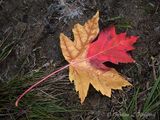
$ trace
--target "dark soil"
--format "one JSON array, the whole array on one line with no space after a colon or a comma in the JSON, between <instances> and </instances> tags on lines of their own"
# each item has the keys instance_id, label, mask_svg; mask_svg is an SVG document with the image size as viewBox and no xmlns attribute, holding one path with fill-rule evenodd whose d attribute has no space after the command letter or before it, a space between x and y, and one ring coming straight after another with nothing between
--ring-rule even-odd
<instances>
[{"instance_id":1,"label":"dark soil","mask_svg":"<svg viewBox=\"0 0 160 120\"><path fill-rule=\"evenodd\" d=\"M115 25L118 33L126 31L130 35L135 35L139 36L139 41L135 44L136 48L131 54L136 61L135 64L118 65L118 71L128 77L131 83L135 86L141 86L145 90L151 82L158 76L157 71L160 64L160 0L149 1L151 0L27 0L0 0L0 43L3 39L8 43L13 42L13 49L7 58L0 63L0 81L6 82L12 79L18 74L24 75L29 72L37 69L41 67L45 69L47 74L61 66L67 64L62 55L59 44L59 36L61 32L65 33L68 36L72 36L71 30L74 24L79 23L83 24L88 19L92 17L98 9L100 12L100 27L101 29L110 25ZM133 93L131 88L125 88L124 91L113 91L112 98L106 97L95 91L93 87L90 87L89 93L83 105L80 105L77 93L75 92L73 84L69 83L68 77L63 77L63 81L65 78L66 89L59 87L60 92L66 92L60 97L64 99L64 104L66 107L73 106L79 106L80 109L89 109L89 111L65 113L66 120L68 119L77 120L104 120L113 118L117 118L115 114L121 111L123 103L129 100ZM59 79L62 75L67 76L68 71L64 71L57 75L54 79ZM60 86L57 81L49 87Z\"/></svg>"}]
</instances>

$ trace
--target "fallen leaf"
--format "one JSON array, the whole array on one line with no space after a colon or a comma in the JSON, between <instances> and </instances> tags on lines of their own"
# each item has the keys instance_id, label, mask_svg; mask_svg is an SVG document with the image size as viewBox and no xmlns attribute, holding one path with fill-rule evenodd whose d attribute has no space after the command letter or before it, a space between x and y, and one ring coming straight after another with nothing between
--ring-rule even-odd
<instances>
[{"instance_id":1,"label":"fallen leaf","mask_svg":"<svg viewBox=\"0 0 160 120\"><path fill-rule=\"evenodd\" d=\"M121 88L125 86L132 85L120 75L119 74L114 68L106 69L100 69L94 66L93 63L97 63L97 65L103 66L104 67L102 63L104 61L97 59L96 60L96 56L102 54L102 51L97 51L95 50L92 55L92 52L87 50L94 49L92 45L92 44L96 43L92 41L97 37L97 36L99 32L99 27L98 23L99 17L99 12L97 12L91 19L86 22L83 26L79 24L76 24L73 29L74 41L72 41L66 36L62 33L60 35L60 43L62 51L63 54L65 58L69 63L69 78L72 83L74 81L76 91L78 91L81 102L82 104L87 95L89 87L91 83L95 89L105 95L109 97L111 96L111 90L114 89L123 89ZM98 49L96 50L100 50L102 49ZM101 64L99 64L100 61Z\"/></svg>"},{"instance_id":2,"label":"fallen leaf","mask_svg":"<svg viewBox=\"0 0 160 120\"><path fill-rule=\"evenodd\" d=\"M118 35L116 35L114 27L109 28L104 31L101 32L99 37L97 41L93 42L93 41L97 36L99 32L99 27L98 23L99 19L99 12L98 12L91 18L93 19L88 20L83 26L79 24L76 24L73 29L74 41L72 41L66 36L62 33L60 35L60 43L62 51L63 54L65 58L69 63L69 64L62 67L44 77L40 80L36 82L23 92L18 98L15 103L15 106L18 106L19 101L23 98L23 96L29 92L34 88L52 76L61 71L69 67L69 78L72 83L74 81L76 91L78 91L81 102L82 104L87 95L89 87L91 83L95 89L105 95L109 97L111 96L111 90L114 89L123 89L121 88L125 86L132 85L113 68L106 67L103 63L103 62L108 61L110 61L117 64L120 62L125 63L134 61L126 52L133 49L133 43L135 43L137 39L138 38L134 36L128 37L127 38L125 33L122 33Z\"/></svg>"}]
</instances>

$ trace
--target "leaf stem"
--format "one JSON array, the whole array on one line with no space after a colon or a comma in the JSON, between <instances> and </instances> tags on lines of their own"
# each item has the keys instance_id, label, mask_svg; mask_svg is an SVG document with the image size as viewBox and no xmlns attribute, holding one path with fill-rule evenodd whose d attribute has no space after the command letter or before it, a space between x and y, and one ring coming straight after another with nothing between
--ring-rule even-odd
<instances>
[{"instance_id":1,"label":"leaf stem","mask_svg":"<svg viewBox=\"0 0 160 120\"><path fill-rule=\"evenodd\" d=\"M45 81L52 76L57 73L69 67L69 64L66 65L55 71L45 77L31 86L21 94L18 98L15 103L15 106L18 107L18 104L20 100L21 100L23 96L29 92L34 88L40 84Z\"/></svg>"}]
</instances>

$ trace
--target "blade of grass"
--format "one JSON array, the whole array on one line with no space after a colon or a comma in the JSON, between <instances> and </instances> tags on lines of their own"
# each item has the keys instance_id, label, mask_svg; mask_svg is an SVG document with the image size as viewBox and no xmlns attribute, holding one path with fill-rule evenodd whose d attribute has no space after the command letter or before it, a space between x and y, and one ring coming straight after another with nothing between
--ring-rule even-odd
<instances>
[{"instance_id":1,"label":"blade of grass","mask_svg":"<svg viewBox=\"0 0 160 120\"><path fill-rule=\"evenodd\" d=\"M133 97L130 103L129 104L128 108L127 109L128 113L131 114L132 114L134 110L136 105L137 105L137 101L138 95L140 88L138 86L138 90L137 88L136 92Z\"/></svg>"},{"instance_id":2,"label":"blade of grass","mask_svg":"<svg viewBox=\"0 0 160 120\"><path fill-rule=\"evenodd\" d=\"M143 112L146 112L148 107L147 107L150 103L151 102L154 95L154 93L155 93L157 88L160 83L160 75L159 77L154 84L152 88L150 94L149 92L149 96L148 96L146 101L144 105Z\"/></svg>"},{"instance_id":3,"label":"blade of grass","mask_svg":"<svg viewBox=\"0 0 160 120\"><path fill-rule=\"evenodd\" d=\"M160 98L160 93L158 93L158 96L157 94L145 109L148 110L143 112L146 112L151 111L149 110L152 105L157 104L155 103L158 98L159 96Z\"/></svg>"},{"instance_id":4,"label":"blade of grass","mask_svg":"<svg viewBox=\"0 0 160 120\"><path fill-rule=\"evenodd\" d=\"M148 110L143 112L153 112L153 113L158 110L160 109L160 101L159 101L155 103L147 109Z\"/></svg>"},{"instance_id":5,"label":"blade of grass","mask_svg":"<svg viewBox=\"0 0 160 120\"><path fill-rule=\"evenodd\" d=\"M107 19L107 21L113 21L118 20L124 18L121 16L118 16L114 17Z\"/></svg>"},{"instance_id":6,"label":"blade of grass","mask_svg":"<svg viewBox=\"0 0 160 120\"><path fill-rule=\"evenodd\" d=\"M14 42L11 43L7 45L3 48L1 48L0 53L0 64L4 59L8 58L7 57L11 52L12 51Z\"/></svg>"},{"instance_id":7,"label":"blade of grass","mask_svg":"<svg viewBox=\"0 0 160 120\"><path fill-rule=\"evenodd\" d=\"M120 24L116 25L116 27L121 28L127 28L125 29L129 28L132 29L132 26L127 23L123 23L125 24Z\"/></svg>"},{"instance_id":8,"label":"blade of grass","mask_svg":"<svg viewBox=\"0 0 160 120\"><path fill-rule=\"evenodd\" d=\"M140 90L139 86L137 90L136 88L136 90L133 97L132 98L127 108L126 108L125 112L122 113L124 114L128 114L128 116L121 116L122 120L132 120L132 117L131 116L134 112L136 108L137 104L137 102L138 94Z\"/></svg>"}]
</instances>

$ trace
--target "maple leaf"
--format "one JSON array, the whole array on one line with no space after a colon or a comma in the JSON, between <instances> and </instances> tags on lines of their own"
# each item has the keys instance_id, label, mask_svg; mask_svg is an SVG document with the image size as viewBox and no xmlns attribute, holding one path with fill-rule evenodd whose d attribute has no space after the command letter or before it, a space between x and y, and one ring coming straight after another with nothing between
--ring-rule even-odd
<instances>
[{"instance_id":1,"label":"maple leaf","mask_svg":"<svg viewBox=\"0 0 160 120\"><path fill-rule=\"evenodd\" d=\"M110 97L111 95L111 90L114 89L122 89L122 87L126 86L131 85L125 78L120 75L119 74L114 68L110 68L106 67L103 63L106 61L110 61L116 64L120 63L119 62L123 63L132 62L134 61L126 52L134 49L132 45L136 42L137 38L136 36L126 37L126 33L122 33L118 35L115 32L115 28L111 27L101 32L99 36L97 41L93 42L94 38L95 39L99 32L99 27L98 23L99 19L99 12L97 12L91 19L86 22L83 26L79 24L76 24L72 30L73 32L74 37L74 41L72 41L66 36L62 33L60 35L60 43L62 51L62 52L65 58L69 63L68 65L62 67L46 76L31 86L20 95L16 101L15 104L17 106L22 97L34 88L52 76L61 71L69 67L69 78L72 83L74 81L76 91L78 91L81 102L82 103L87 95L89 87L91 83L96 90L101 92L102 94Z\"/></svg>"},{"instance_id":2,"label":"maple leaf","mask_svg":"<svg viewBox=\"0 0 160 120\"><path fill-rule=\"evenodd\" d=\"M95 63L101 66L100 68L105 66L102 63L106 60L110 60L109 57L103 56L103 51L106 55L106 53L109 49L107 50L101 46L104 43L105 39L104 40L100 39L103 38L107 37L108 42L112 47L115 43L116 45L115 40L111 44L110 41L110 37L114 37L115 36L113 31L114 28L112 28L101 33L97 42L98 42L97 46L96 47L96 42L91 43L96 37L98 35L99 29L98 21L99 19L99 12L97 12L91 19L86 22L83 26L79 24L76 24L73 29L74 41L72 41L66 36L62 33L60 35L60 43L62 51L63 54L66 60L70 63L69 66L69 78L72 83L74 81L76 91L78 91L81 102L82 104L87 95L89 87L91 83L96 90L101 92L102 94L110 97L111 95L111 90L114 89L122 89L122 87L126 86L131 85L124 77L120 76L118 72L113 68L112 68L105 70L100 69L94 66ZM122 58L117 59L119 60L113 60L114 63L121 62L123 62ZM126 48L122 50L126 51L132 48L126 47ZM120 46L119 48L115 47L117 49L114 51L121 51ZM100 56L101 58L105 57L105 59L98 59L97 56ZM110 32L109 36L105 35L104 36L104 32L106 35L106 32L108 33ZM134 41L130 41L131 43ZM95 45L95 50L94 48ZM100 48L102 47L103 49ZM112 53L113 54L114 50ZM117 52L116 55L118 54Z\"/></svg>"}]
</instances>

